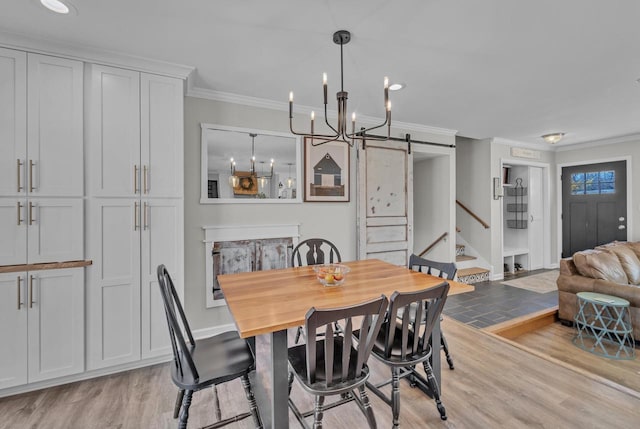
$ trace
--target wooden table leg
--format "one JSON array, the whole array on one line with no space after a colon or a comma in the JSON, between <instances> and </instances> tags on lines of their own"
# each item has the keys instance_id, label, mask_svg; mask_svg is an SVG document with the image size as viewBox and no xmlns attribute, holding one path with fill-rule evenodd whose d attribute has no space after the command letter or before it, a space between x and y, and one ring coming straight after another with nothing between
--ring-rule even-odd
<instances>
[{"instance_id":1,"label":"wooden table leg","mask_svg":"<svg viewBox=\"0 0 640 429\"><path fill-rule=\"evenodd\" d=\"M272 408L272 416L271 429L286 429L289 427L288 408L288 372L287 343L287 329L279 331L273 332L271 336L271 362L272 384L271 400Z\"/></svg>"}]
</instances>

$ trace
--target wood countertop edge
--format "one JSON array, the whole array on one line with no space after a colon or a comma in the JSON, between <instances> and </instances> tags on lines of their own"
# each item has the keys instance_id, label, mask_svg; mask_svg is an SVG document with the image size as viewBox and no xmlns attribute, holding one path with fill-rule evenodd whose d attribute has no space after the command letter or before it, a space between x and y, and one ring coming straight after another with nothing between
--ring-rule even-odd
<instances>
[{"instance_id":1,"label":"wood countertop edge","mask_svg":"<svg viewBox=\"0 0 640 429\"><path fill-rule=\"evenodd\" d=\"M58 262L29 264L11 265L0 266L0 273L6 273L41 270L76 268L92 265L92 260L79 260L77 261L70 261Z\"/></svg>"}]
</instances>

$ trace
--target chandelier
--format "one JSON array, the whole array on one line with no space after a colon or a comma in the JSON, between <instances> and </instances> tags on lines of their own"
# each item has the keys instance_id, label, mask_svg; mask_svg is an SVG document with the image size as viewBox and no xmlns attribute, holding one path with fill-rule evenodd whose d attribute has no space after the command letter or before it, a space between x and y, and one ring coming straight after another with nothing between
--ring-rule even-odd
<instances>
[{"instance_id":1,"label":"chandelier","mask_svg":"<svg viewBox=\"0 0 640 429\"><path fill-rule=\"evenodd\" d=\"M311 145L316 146L335 141L345 142L351 146L357 141L369 140L376 140L381 141L388 140L390 136L391 120L391 104L389 100L389 80L385 76L383 89L384 95L385 121L382 124L368 128L360 128L356 133L356 115L353 111L351 118L351 134L347 129L347 105L348 93L344 90L343 53L343 46L349 42L351 38L350 32L346 30L339 30L333 34L333 42L340 45L340 55L341 87L339 92L337 92L338 114L337 123L335 127L327 120L327 95L328 91L327 82L327 74L323 72L324 116L324 122L331 131L331 134L316 134L314 128L315 116L315 112L311 112L310 132L304 133L294 131L293 126L293 91L289 95L289 117L290 129L293 134L306 137L310 137L312 140ZM385 126L387 126L387 136L366 136L366 133Z\"/></svg>"},{"instance_id":2,"label":"chandelier","mask_svg":"<svg viewBox=\"0 0 640 429\"><path fill-rule=\"evenodd\" d=\"M234 188L238 187L240 179L236 173L236 162L233 157L230 160L230 170L231 174L229 178L229 182L230 186ZM256 160L255 153L255 137L257 137L257 133L249 133L252 140L251 147L251 154L249 175L254 177L255 173L255 164ZM270 159L270 174L266 175L262 174L259 178L263 187L264 187L266 179L270 179L273 177L274 159Z\"/></svg>"}]
</instances>

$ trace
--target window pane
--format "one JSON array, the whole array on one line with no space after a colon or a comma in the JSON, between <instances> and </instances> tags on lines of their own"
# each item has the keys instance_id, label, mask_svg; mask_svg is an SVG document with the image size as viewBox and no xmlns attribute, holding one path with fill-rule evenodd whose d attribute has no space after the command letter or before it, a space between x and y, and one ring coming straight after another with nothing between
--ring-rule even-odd
<instances>
[{"instance_id":1,"label":"window pane","mask_svg":"<svg viewBox=\"0 0 640 429\"><path fill-rule=\"evenodd\" d=\"M611 170L612 171L600 171L599 174L599 180L602 181L612 182L615 181L615 171Z\"/></svg>"},{"instance_id":2,"label":"window pane","mask_svg":"<svg viewBox=\"0 0 640 429\"><path fill-rule=\"evenodd\" d=\"M571 175L571 194L574 195L580 195L584 194L584 173L574 173L572 174Z\"/></svg>"}]
</instances>

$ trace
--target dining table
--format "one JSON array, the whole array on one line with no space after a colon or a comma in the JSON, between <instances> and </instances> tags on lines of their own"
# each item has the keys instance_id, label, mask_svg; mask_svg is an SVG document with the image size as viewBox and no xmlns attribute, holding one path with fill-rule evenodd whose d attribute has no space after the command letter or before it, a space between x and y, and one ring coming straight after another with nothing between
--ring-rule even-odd
<instances>
[{"instance_id":1,"label":"dining table","mask_svg":"<svg viewBox=\"0 0 640 429\"><path fill-rule=\"evenodd\" d=\"M305 317L311 306L320 309L344 307L374 299L383 294L389 298L394 291L405 292L418 291L441 284L443 279L377 259L368 259L341 263L351 269L343 284L338 286L323 286L317 279L312 266L218 275L218 281L239 334L242 338L249 339L259 335L267 334L271 336L270 352L271 356L271 423L270 428L285 429L289 427L288 408L288 345L287 330L305 324ZM472 291L475 287L447 279L450 286L449 295ZM438 385L442 390L440 374L441 362L440 353L434 352L432 356L432 366ZM432 334L432 344L440 345L440 328L437 322Z\"/></svg>"}]
</instances>

